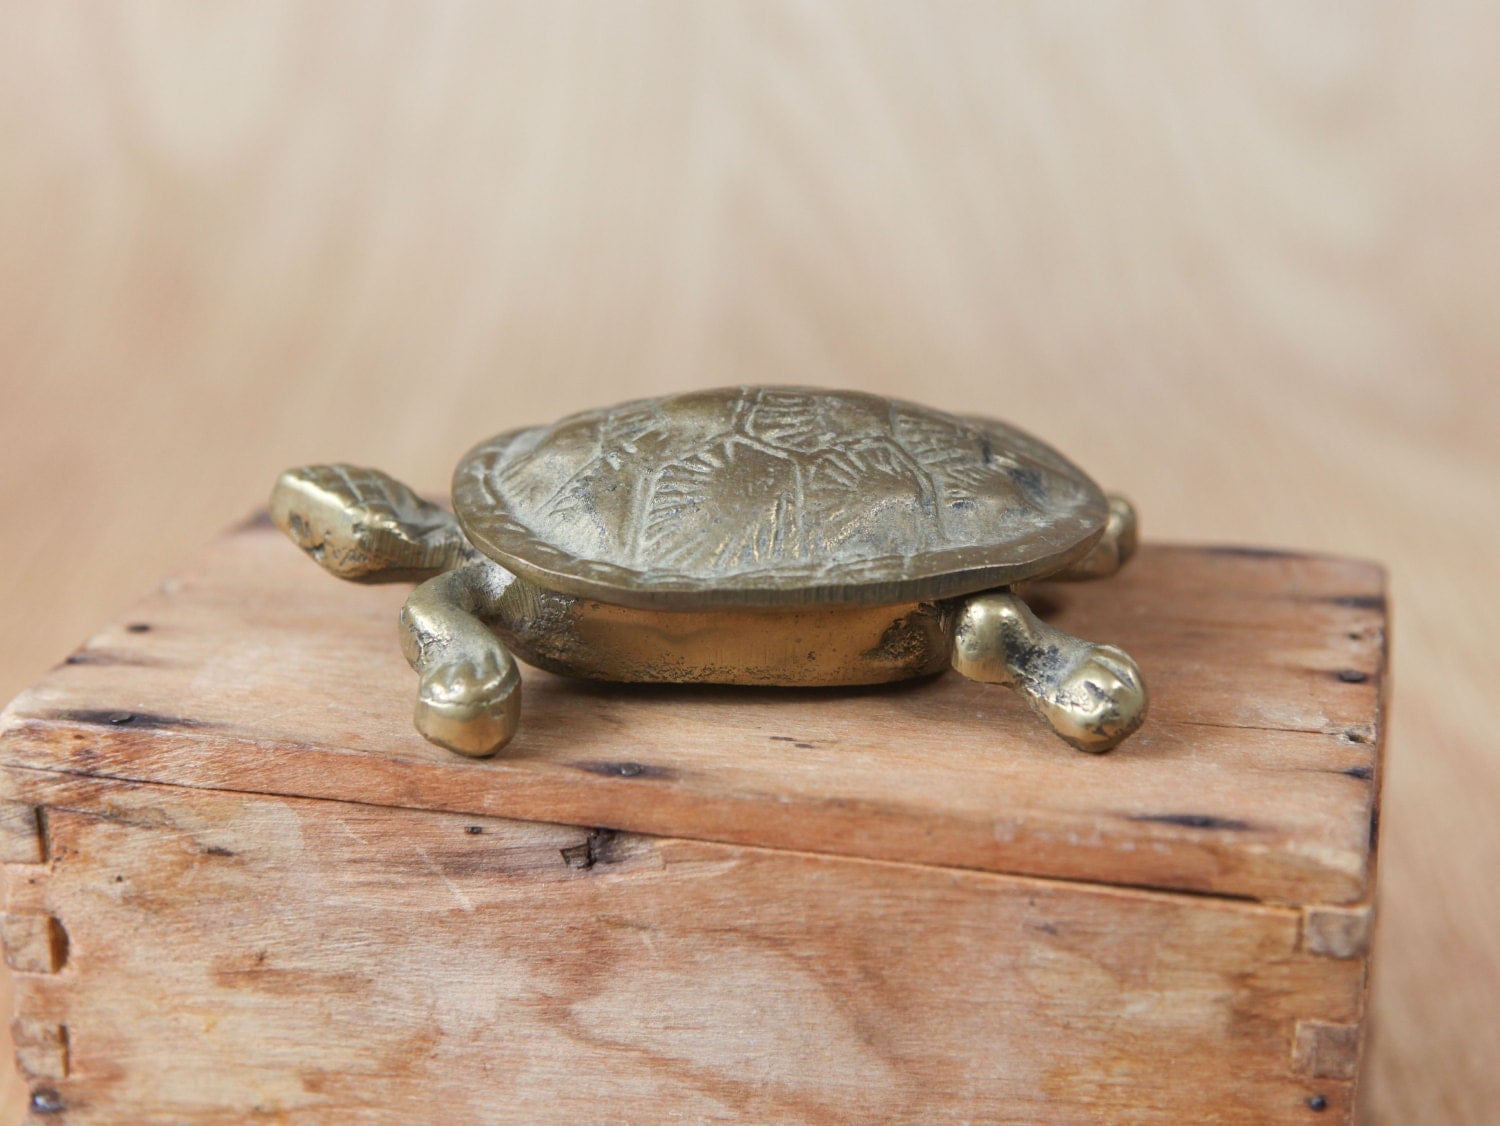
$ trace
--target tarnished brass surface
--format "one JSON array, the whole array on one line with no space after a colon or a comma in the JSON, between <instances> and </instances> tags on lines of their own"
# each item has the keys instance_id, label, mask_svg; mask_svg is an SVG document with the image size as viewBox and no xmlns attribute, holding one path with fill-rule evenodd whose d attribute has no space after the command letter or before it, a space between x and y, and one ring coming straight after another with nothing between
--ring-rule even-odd
<instances>
[{"instance_id":1,"label":"tarnished brass surface","mask_svg":"<svg viewBox=\"0 0 1500 1126\"><path fill-rule=\"evenodd\" d=\"M1133 507L1126 498L1111 494L1108 498L1109 512L1105 531L1088 555L1069 566L1048 576L1048 580L1082 581L1111 577L1133 556L1138 545L1138 523Z\"/></svg>"},{"instance_id":2,"label":"tarnished brass surface","mask_svg":"<svg viewBox=\"0 0 1500 1126\"><path fill-rule=\"evenodd\" d=\"M487 560L479 560L425 581L410 595L400 614L402 648L410 664L421 675L413 722L419 731L431 741L460 753L478 756L489 755L509 741L518 727L521 698L521 679L514 660L489 627L487 619L513 577Z\"/></svg>"},{"instance_id":3,"label":"tarnished brass surface","mask_svg":"<svg viewBox=\"0 0 1500 1126\"><path fill-rule=\"evenodd\" d=\"M278 479L268 504L272 520L300 547L325 568L342 579L363 582L418 581L451 568L475 554L451 514L420 497L402 483L382 473L343 465L321 465L289 470Z\"/></svg>"},{"instance_id":4,"label":"tarnished brass surface","mask_svg":"<svg viewBox=\"0 0 1500 1126\"><path fill-rule=\"evenodd\" d=\"M273 519L306 552L335 575L363 582L424 580L401 610L402 647L420 679L414 722L429 740L467 755L491 755L514 735L520 718L521 680L514 657L563 674L618 681L799 686L874 684L936 673L949 665L972 679L1014 686L1058 734L1080 750L1105 751L1133 732L1145 716L1146 694L1140 671L1122 650L1074 638L1039 621L1008 586L1032 578L1091 579L1113 574L1134 552L1135 513L1122 498L1108 498L1058 453L1002 423L956 417L868 395L783 388L739 388L632 403L497 438L471 451L454 478L459 520L381 472L347 466L309 466L282 474L270 500Z\"/></svg>"},{"instance_id":5,"label":"tarnished brass surface","mask_svg":"<svg viewBox=\"0 0 1500 1126\"><path fill-rule=\"evenodd\" d=\"M952 661L954 669L970 679L1013 686L1023 693L1036 711L1063 738L1081 751L1100 752L1111 749L1139 727L1146 715L1147 695L1139 669L1128 655L1116 647L1084 641L1041 622L1016 594L999 590L965 599L953 630Z\"/></svg>"},{"instance_id":6,"label":"tarnished brass surface","mask_svg":"<svg viewBox=\"0 0 1500 1126\"><path fill-rule=\"evenodd\" d=\"M494 606L493 626L513 651L530 664L569 675L628 682L745 684L775 686L825 686L885 683L939 672L949 663L948 609L932 602L888 606L838 605L686 611L639 610L543 589L519 578Z\"/></svg>"},{"instance_id":7,"label":"tarnished brass surface","mask_svg":"<svg viewBox=\"0 0 1500 1126\"><path fill-rule=\"evenodd\" d=\"M882 605L961 595L1048 574L1086 556L1102 533L1109 512L1104 494L1083 472L1052 448L1003 422L957 416L869 394L780 387L736 387L633 402L569 417L554 425L504 434L479 445L462 460L454 476L454 509L470 541L486 554L541 586L628 606L675 609L824 602Z\"/></svg>"}]
</instances>

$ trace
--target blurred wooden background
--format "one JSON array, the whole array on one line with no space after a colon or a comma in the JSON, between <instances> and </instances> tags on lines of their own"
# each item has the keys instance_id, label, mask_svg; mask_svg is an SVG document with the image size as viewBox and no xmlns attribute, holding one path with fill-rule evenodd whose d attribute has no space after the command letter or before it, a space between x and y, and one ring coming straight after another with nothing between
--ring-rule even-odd
<instances>
[{"instance_id":1,"label":"blurred wooden background","mask_svg":"<svg viewBox=\"0 0 1500 1126\"><path fill-rule=\"evenodd\" d=\"M1479 4L394 4L0 4L0 573L9 601L0 698L11 696L228 522L261 503L277 469L306 459L362 460L440 490L458 451L491 432L626 396L744 380L851 385L1010 418L1048 437L1136 501L1154 538L1265 544L1376 557L1392 568L1397 685L1390 733L1367 1120L1382 1123L1489 1121L1500 1101L1499 701L1483 657L1500 627L1492 563L1500 546L1500 87L1493 64L1500 10Z\"/></svg>"}]
</instances>

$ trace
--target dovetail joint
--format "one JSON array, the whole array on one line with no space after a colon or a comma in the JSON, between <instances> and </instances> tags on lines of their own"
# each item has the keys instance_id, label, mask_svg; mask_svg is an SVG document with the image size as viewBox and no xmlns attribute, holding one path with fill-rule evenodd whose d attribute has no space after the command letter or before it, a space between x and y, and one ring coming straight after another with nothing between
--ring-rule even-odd
<instances>
[{"instance_id":1,"label":"dovetail joint","mask_svg":"<svg viewBox=\"0 0 1500 1126\"><path fill-rule=\"evenodd\" d=\"M60 971L66 963L68 954L68 935L60 921L51 915L39 913L9 913L0 918L0 938L3 942L5 963L17 973L42 974L54 974Z\"/></svg>"},{"instance_id":2,"label":"dovetail joint","mask_svg":"<svg viewBox=\"0 0 1500 1126\"><path fill-rule=\"evenodd\" d=\"M1363 957L1368 953L1373 914L1371 906L1366 904L1351 907L1331 906L1315 906L1304 908L1301 925L1301 944L1306 951L1312 954L1343 959Z\"/></svg>"},{"instance_id":3,"label":"dovetail joint","mask_svg":"<svg viewBox=\"0 0 1500 1126\"><path fill-rule=\"evenodd\" d=\"M48 861L50 854L45 810L23 803L0 800L0 863L13 864L42 864Z\"/></svg>"},{"instance_id":4,"label":"dovetail joint","mask_svg":"<svg viewBox=\"0 0 1500 1126\"><path fill-rule=\"evenodd\" d=\"M27 1018L17 1018L10 1022L18 1071L29 1080L44 1080L59 1081L67 1078L70 1070L70 1046L67 1025Z\"/></svg>"},{"instance_id":5,"label":"dovetail joint","mask_svg":"<svg viewBox=\"0 0 1500 1126\"><path fill-rule=\"evenodd\" d=\"M1350 1080L1354 1079L1357 1071L1360 1042L1360 1026L1356 1024L1339 1024L1320 1021L1308 1020L1298 1022L1293 1036L1291 1066L1294 1073L1305 1077Z\"/></svg>"}]
</instances>

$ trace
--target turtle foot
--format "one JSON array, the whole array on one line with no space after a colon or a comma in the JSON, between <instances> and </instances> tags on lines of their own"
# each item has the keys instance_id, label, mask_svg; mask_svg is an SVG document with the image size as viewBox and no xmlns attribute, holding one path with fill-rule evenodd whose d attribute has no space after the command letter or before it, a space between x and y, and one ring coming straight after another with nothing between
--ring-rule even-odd
<instances>
[{"instance_id":1,"label":"turtle foot","mask_svg":"<svg viewBox=\"0 0 1500 1126\"><path fill-rule=\"evenodd\" d=\"M953 637L953 667L972 680L1010 685L1026 696L1034 711L1063 739L1079 750L1095 753L1108 751L1139 728L1147 712L1147 693L1138 666L1122 649L1085 641L1039 621L1020 598L1006 590L971 597L962 607Z\"/></svg>"},{"instance_id":2,"label":"turtle foot","mask_svg":"<svg viewBox=\"0 0 1500 1126\"><path fill-rule=\"evenodd\" d=\"M520 719L521 679L513 661L501 660L493 650L473 656L465 656L431 665L421 678L414 716L416 728L426 739L455 752L474 757L486 757L499 751L515 734Z\"/></svg>"},{"instance_id":3,"label":"turtle foot","mask_svg":"<svg viewBox=\"0 0 1500 1126\"><path fill-rule=\"evenodd\" d=\"M403 651L421 678L414 716L416 728L426 739L453 751L478 758L494 754L512 738L519 724L521 676L511 655L485 623L513 576L486 559L430 579L414 590L400 613Z\"/></svg>"},{"instance_id":4,"label":"turtle foot","mask_svg":"<svg viewBox=\"0 0 1500 1126\"><path fill-rule=\"evenodd\" d=\"M1075 655L1070 667L1063 669L1037 691L1027 692L1033 709L1069 744L1080 750L1099 754L1112 748L1137 730L1145 718L1146 697L1139 669L1128 655L1114 646L1084 643L1083 651Z\"/></svg>"}]
</instances>

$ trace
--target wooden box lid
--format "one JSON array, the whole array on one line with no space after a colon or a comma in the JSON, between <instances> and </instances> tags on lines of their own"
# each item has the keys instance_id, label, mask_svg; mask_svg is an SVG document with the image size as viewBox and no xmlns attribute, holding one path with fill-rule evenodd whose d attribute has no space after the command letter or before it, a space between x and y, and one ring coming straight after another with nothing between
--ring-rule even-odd
<instances>
[{"instance_id":1,"label":"wooden box lid","mask_svg":"<svg viewBox=\"0 0 1500 1126\"><path fill-rule=\"evenodd\" d=\"M1149 547L1115 580L1038 588L1033 602L1061 627L1124 646L1142 665L1153 696L1146 727L1114 753L1096 757L1075 752L1042 728L1015 694L948 675L916 684L869 690L771 690L597 685L526 670L521 733L499 758L472 761L426 744L410 726L415 679L400 655L394 620L407 588L343 585L310 564L264 520L253 520L211 545L188 568L10 705L0 723L0 762L10 768L567 823L794 850L1305 904L1357 903L1370 891L1384 664L1384 578L1378 566L1340 559L1226 549Z\"/></svg>"}]
</instances>

